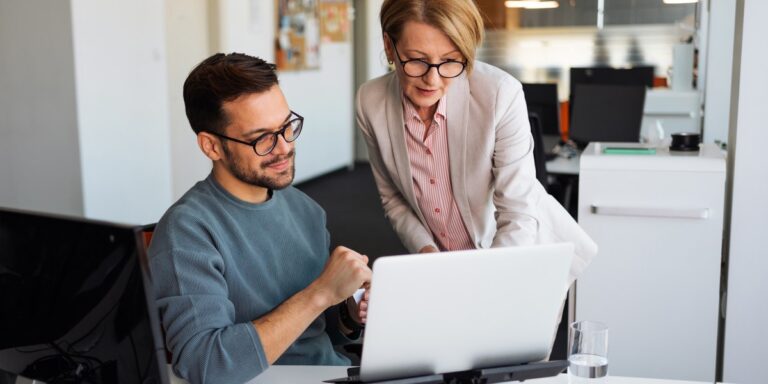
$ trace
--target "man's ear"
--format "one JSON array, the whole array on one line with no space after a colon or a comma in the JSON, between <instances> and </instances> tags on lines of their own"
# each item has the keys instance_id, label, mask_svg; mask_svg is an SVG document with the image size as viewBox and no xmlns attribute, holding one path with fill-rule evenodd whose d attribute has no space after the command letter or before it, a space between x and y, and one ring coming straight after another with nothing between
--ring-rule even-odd
<instances>
[{"instance_id":1,"label":"man's ear","mask_svg":"<svg viewBox=\"0 0 768 384\"><path fill-rule=\"evenodd\" d=\"M216 137L206 132L201 132L197 134L197 138L198 144L201 150L207 157L213 161L217 161L222 159L224 155L223 153L222 142Z\"/></svg>"}]
</instances>

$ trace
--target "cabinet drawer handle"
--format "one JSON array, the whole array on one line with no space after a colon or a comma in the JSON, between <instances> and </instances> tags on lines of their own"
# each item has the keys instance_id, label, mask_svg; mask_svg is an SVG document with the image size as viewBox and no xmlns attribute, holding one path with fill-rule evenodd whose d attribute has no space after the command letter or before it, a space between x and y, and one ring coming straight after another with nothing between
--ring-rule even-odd
<instances>
[{"instance_id":1,"label":"cabinet drawer handle","mask_svg":"<svg viewBox=\"0 0 768 384\"><path fill-rule=\"evenodd\" d=\"M645 116L662 117L675 117L690 118L694 118L696 113L692 112L662 112L658 111L660 112L645 112L644 114Z\"/></svg>"},{"instance_id":2,"label":"cabinet drawer handle","mask_svg":"<svg viewBox=\"0 0 768 384\"><path fill-rule=\"evenodd\" d=\"M657 217L672 218L707 219L709 216L709 208L670 208L648 207L618 206L605 206L591 205L591 213L598 215L627 216Z\"/></svg>"}]
</instances>

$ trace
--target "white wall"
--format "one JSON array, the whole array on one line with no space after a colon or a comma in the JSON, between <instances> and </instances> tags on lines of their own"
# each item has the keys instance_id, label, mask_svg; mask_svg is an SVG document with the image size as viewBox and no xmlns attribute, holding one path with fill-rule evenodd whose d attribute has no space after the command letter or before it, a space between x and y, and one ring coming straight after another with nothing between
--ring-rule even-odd
<instances>
[{"instance_id":1,"label":"white wall","mask_svg":"<svg viewBox=\"0 0 768 384\"><path fill-rule=\"evenodd\" d=\"M731 76L732 72L734 35L736 14L736 2L732 0L713 0L709 2L708 17L708 24L706 59L701 63L706 63L706 77L702 79L705 83L704 92L704 111L703 142L712 143L716 141L727 142L729 126L731 90ZM702 4L701 8L706 8L706 4Z\"/></svg>"},{"instance_id":2,"label":"white wall","mask_svg":"<svg viewBox=\"0 0 768 384\"><path fill-rule=\"evenodd\" d=\"M183 84L190 71L201 61L212 53L210 48L208 17L208 0L166 0L166 27L168 82L168 102L170 118L170 141L172 188L172 198L174 202L198 181L204 179L210 171L211 162L198 148L196 137L186 118L183 97Z\"/></svg>"},{"instance_id":3,"label":"white wall","mask_svg":"<svg viewBox=\"0 0 768 384\"><path fill-rule=\"evenodd\" d=\"M0 1L0 206L81 216L83 212L77 130L74 69L69 1L26 0L22 1Z\"/></svg>"},{"instance_id":4,"label":"white wall","mask_svg":"<svg viewBox=\"0 0 768 384\"><path fill-rule=\"evenodd\" d=\"M731 137L729 142L732 177L732 198L730 232L729 267L723 381L730 383L766 383L765 363L768 358L768 254L765 240L768 211L768 179L766 175L765 145L768 141L768 125L765 118L765 102L768 98L768 52L765 48L765 38L768 34L768 3L763 0L739 0L744 6L740 56L736 56L734 68L740 71L737 86L738 103L731 113L736 113L731 126Z\"/></svg>"},{"instance_id":5,"label":"white wall","mask_svg":"<svg viewBox=\"0 0 768 384\"><path fill-rule=\"evenodd\" d=\"M273 1L253 0L166 0L166 20L168 59L169 100L171 135L171 165L173 181L173 200L177 199L196 182L205 177L210 170L210 162L200 152L184 112L182 86L189 72L195 65L214 52L242 52L274 62L275 10ZM353 52L351 41L347 43L321 44L321 69L298 72L278 72L279 81L291 107L306 118L305 130L297 143L296 181L300 182L352 164L354 125L353 118ZM380 4L382 0L371 2Z\"/></svg>"},{"instance_id":6,"label":"white wall","mask_svg":"<svg viewBox=\"0 0 768 384\"><path fill-rule=\"evenodd\" d=\"M72 0L72 15L77 103L84 208L86 217L139 224L157 221L171 203L171 195L166 61L165 52L165 22L164 3L154 0L113 1L95 0Z\"/></svg>"},{"instance_id":7,"label":"white wall","mask_svg":"<svg viewBox=\"0 0 768 384\"><path fill-rule=\"evenodd\" d=\"M291 108L305 117L304 131L296 143L297 158L296 163L296 183L353 164L353 66L352 46L351 41L343 43L323 43L320 50L321 62L320 69L295 72L278 72L281 87ZM274 63L275 14L274 1L221 0L217 9L217 24L218 40L212 45L222 52L240 52L260 57Z\"/></svg>"},{"instance_id":8,"label":"white wall","mask_svg":"<svg viewBox=\"0 0 768 384\"><path fill-rule=\"evenodd\" d=\"M279 73L280 84L291 108L305 117L304 131L296 143L296 181L299 182L341 168L351 166L353 162L354 141L354 97L352 47L350 43L341 43L329 44L321 44L321 69L317 71Z\"/></svg>"},{"instance_id":9,"label":"white wall","mask_svg":"<svg viewBox=\"0 0 768 384\"><path fill-rule=\"evenodd\" d=\"M379 12L384 0L356 0L355 4L356 10L356 40L355 44L356 56L355 85L356 89L366 81L386 74L388 70L379 18ZM367 146L364 139L355 127L355 161L368 161Z\"/></svg>"},{"instance_id":10,"label":"white wall","mask_svg":"<svg viewBox=\"0 0 768 384\"><path fill-rule=\"evenodd\" d=\"M388 72L387 61L384 49L383 39L379 17L379 13L384 0L365 0L366 2L365 23L367 27L366 42L366 50L360 56L365 58L367 68L366 81L380 76Z\"/></svg>"},{"instance_id":11,"label":"white wall","mask_svg":"<svg viewBox=\"0 0 768 384\"><path fill-rule=\"evenodd\" d=\"M274 1L240 0L218 0L218 7L210 10L215 13L217 25L211 26L216 29L218 39L213 44L217 51L226 53L233 52L241 52L260 57L270 62L274 62L274 39L275 35L274 12Z\"/></svg>"}]
</instances>

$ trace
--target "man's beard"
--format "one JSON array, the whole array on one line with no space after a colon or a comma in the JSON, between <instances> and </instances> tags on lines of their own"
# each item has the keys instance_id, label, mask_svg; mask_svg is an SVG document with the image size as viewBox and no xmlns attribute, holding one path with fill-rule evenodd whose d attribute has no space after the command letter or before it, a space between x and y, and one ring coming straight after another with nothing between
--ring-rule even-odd
<instances>
[{"instance_id":1,"label":"man's beard","mask_svg":"<svg viewBox=\"0 0 768 384\"><path fill-rule=\"evenodd\" d=\"M225 153L227 157L224 163L229 172L242 182L256 186L267 188L271 190L278 190L286 188L292 183L295 173L295 150L292 150L287 154L283 156L277 156L260 164L259 170L251 170L242 165L246 163L223 146ZM286 160L290 159L291 163L290 167L278 175L283 177L274 177L267 175L265 171L272 164Z\"/></svg>"}]
</instances>

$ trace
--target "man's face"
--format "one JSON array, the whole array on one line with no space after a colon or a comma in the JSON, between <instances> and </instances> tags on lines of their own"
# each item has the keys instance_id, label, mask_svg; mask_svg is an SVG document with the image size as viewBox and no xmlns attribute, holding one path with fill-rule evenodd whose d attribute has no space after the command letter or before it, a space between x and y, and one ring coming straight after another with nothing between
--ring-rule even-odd
<instances>
[{"instance_id":1,"label":"man's face","mask_svg":"<svg viewBox=\"0 0 768 384\"><path fill-rule=\"evenodd\" d=\"M222 159L222 163L231 174L243 183L275 190L284 188L290 185L294 178L295 168L294 160L295 156L294 142L287 143L280 134L273 150L265 156L260 156L255 153L252 147L231 141L224 141L223 148L225 155ZM222 107L231 122L225 129L224 135L248 142L253 141L265 134L279 131L291 116L289 107L279 87L275 85L268 92L247 94L232 101L223 103Z\"/></svg>"}]
</instances>

